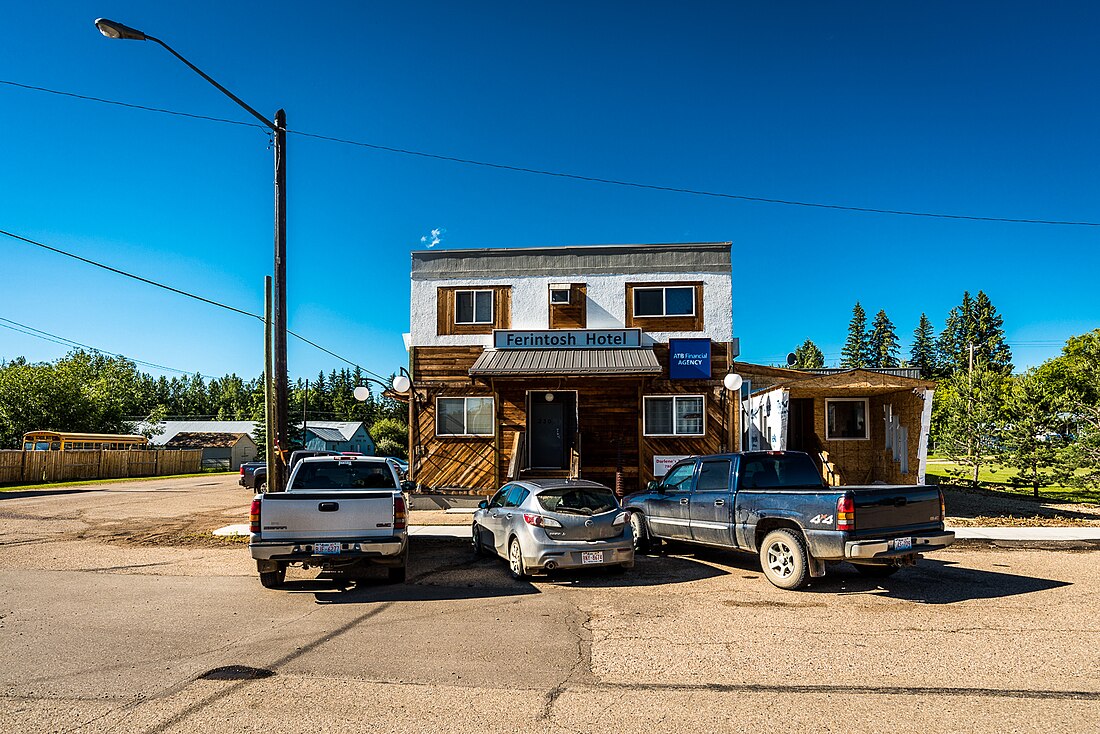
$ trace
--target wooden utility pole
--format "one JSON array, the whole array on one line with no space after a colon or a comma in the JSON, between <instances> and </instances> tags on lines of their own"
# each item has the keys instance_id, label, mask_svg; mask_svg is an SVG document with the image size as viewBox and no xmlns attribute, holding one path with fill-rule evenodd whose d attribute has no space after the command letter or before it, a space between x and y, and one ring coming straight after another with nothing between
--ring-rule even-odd
<instances>
[{"instance_id":1,"label":"wooden utility pole","mask_svg":"<svg viewBox=\"0 0 1100 734\"><path fill-rule=\"evenodd\" d=\"M275 186L275 221L273 354L274 370L274 424L275 460L269 475L269 490L278 492L285 489L287 474L286 461L290 447L288 428L288 394L286 286L286 118L285 111L281 109L276 112L274 124Z\"/></svg>"}]
</instances>

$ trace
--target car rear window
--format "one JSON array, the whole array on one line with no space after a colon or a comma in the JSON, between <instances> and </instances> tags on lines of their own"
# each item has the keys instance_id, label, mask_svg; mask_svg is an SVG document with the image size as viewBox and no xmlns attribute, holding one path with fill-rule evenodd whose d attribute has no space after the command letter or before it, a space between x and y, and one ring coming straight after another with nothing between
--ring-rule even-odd
<instances>
[{"instance_id":1,"label":"car rear window","mask_svg":"<svg viewBox=\"0 0 1100 734\"><path fill-rule=\"evenodd\" d=\"M741 478L740 486L747 489L760 488L813 488L823 486L823 480L815 465L808 455L802 454L749 454L742 459Z\"/></svg>"},{"instance_id":2,"label":"car rear window","mask_svg":"<svg viewBox=\"0 0 1100 734\"><path fill-rule=\"evenodd\" d=\"M545 490L537 495L538 503L546 510L552 512L591 515L609 511L618 507L617 501L613 493L608 489L600 487L570 487Z\"/></svg>"},{"instance_id":3,"label":"car rear window","mask_svg":"<svg viewBox=\"0 0 1100 734\"><path fill-rule=\"evenodd\" d=\"M321 462L304 462L300 464L290 489L298 490L309 489L363 490L374 489L397 489L390 466L383 462L327 461Z\"/></svg>"}]
</instances>

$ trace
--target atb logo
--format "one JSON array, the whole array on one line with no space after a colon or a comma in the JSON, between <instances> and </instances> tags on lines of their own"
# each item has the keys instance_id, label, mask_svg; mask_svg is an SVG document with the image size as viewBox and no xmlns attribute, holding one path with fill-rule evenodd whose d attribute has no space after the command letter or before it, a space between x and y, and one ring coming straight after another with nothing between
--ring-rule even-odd
<instances>
[{"instance_id":1,"label":"atb logo","mask_svg":"<svg viewBox=\"0 0 1100 734\"><path fill-rule=\"evenodd\" d=\"M834 521L834 515L831 514L827 515L818 514L809 520L810 523L815 525L826 524L831 525Z\"/></svg>"}]
</instances>

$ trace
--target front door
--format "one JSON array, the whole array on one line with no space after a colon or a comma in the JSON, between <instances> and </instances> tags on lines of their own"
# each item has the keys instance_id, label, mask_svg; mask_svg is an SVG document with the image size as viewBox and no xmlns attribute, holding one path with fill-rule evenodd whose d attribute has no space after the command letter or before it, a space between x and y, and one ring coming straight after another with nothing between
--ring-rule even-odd
<instances>
[{"instance_id":1,"label":"front door","mask_svg":"<svg viewBox=\"0 0 1100 734\"><path fill-rule=\"evenodd\" d=\"M538 469L565 469L565 405L560 401L532 400L529 435L531 450L531 467Z\"/></svg>"}]
</instances>

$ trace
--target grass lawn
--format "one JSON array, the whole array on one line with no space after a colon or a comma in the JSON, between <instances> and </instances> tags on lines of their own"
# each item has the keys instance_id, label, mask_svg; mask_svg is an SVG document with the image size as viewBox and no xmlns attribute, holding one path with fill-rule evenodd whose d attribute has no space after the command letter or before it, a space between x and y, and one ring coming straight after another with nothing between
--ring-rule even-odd
<instances>
[{"instance_id":1,"label":"grass lawn","mask_svg":"<svg viewBox=\"0 0 1100 734\"><path fill-rule=\"evenodd\" d=\"M0 492L5 492L35 490L119 483L193 477L229 475L235 475L239 472L202 472L195 474L186 474L163 476L137 477L109 479L72 481L68 482L44 483L10 486L0 486Z\"/></svg>"},{"instance_id":2,"label":"grass lawn","mask_svg":"<svg viewBox=\"0 0 1100 734\"><path fill-rule=\"evenodd\" d=\"M995 465L982 467L979 472L979 483L985 488L1011 495L1034 496L1031 486L1021 487L1013 486L1012 479L1016 474L1016 470L1010 467ZM1039 494L1042 499L1058 502L1081 504L1100 505L1100 490L1051 485L1040 487ZM939 477L941 484L957 486L969 486L972 468L953 463L946 459L930 457L927 469L927 475ZM962 479L957 475L958 470L963 472Z\"/></svg>"}]
</instances>

